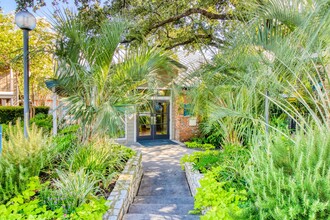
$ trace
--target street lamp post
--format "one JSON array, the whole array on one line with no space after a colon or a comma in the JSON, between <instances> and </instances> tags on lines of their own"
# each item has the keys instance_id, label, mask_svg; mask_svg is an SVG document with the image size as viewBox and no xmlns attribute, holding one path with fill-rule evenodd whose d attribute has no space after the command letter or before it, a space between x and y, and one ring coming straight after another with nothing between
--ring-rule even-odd
<instances>
[{"instance_id":1,"label":"street lamp post","mask_svg":"<svg viewBox=\"0 0 330 220\"><path fill-rule=\"evenodd\" d=\"M18 12L15 17L15 22L18 27L23 30L23 47L24 55L23 53L24 67L24 135L27 139L28 135L28 132L27 132L29 124L29 44L28 46L29 40L29 31L33 30L36 26L36 18L30 13L26 10L25 10Z\"/></svg>"}]
</instances>

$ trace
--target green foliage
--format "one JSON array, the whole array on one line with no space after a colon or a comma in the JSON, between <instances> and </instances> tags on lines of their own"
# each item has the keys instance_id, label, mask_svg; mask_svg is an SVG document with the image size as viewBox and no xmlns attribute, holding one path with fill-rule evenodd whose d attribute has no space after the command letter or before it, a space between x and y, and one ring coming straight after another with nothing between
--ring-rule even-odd
<instances>
[{"instance_id":1,"label":"green foliage","mask_svg":"<svg viewBox=\"0 0 330 220\"><path fill-rule=\"evenodd\" d=\"M96 183L98 182L93 175L89 175L83 168L75 173L57 170L58 179L54 180L54 184L55 189L51 197L59 199L58 204L64 206L65 212L70 213L74 211L79 206L87 201L88 196L92 195L92 193L96 191Z\"/></svg>"},{"instance_id":2,"label":"green foliage","mask_svg":"<svg viewBox=\"0 0 330 220\"><path fill-rule=\"evenodd\" d=\"M136 93L135 90L140 86L146 84L157 87L160 82L156 73L159 71L164 71L169 74L173 73L174 64L170 60L167 54L157 48L150 49L146 48L131 49L130 47L126 48L125 54L117 51L121 49L120 42L125 31L128 27L128 23L123 19L118 18L104 21L96 34L91 31L78 16L68 13L58 13L54 28L59 35L56 50L56 54L58 58L58 66L57 70L58 78L57 82L62 89L67 98L65 99L68 110L68 114L72 115L74 120L80 121L82 136L82 140L87 141L90 137L96 133L113 137L117 135L122 128L125 113L133 111L133 106L146 101L144 94ZM84 60L87 62L81 62L81 58L78 54L84 54Z\"/></svg>"},{"instance_id":3,"label":"green foliage","mask_svg":"<svg viewBox=\"0 0 330 220\"><path fill-rule=\"evenodd\" d=\"M95 198L89 199L89 201L83 204L76 209L75 212L70 215L70 219L84 220L97 219L102 219L103 215L105 214L109 207L106 204L106 200L102 197L97 199Z\"/></svg>"},{"instance_id":4,"label":"green foliage","mask_svg":"<svg viewBox=\"0 0 330 220\"><path fill-rule=\"evenodd\" d=\"M205 150L211 150L215 149L215 146L211 144L205 143L200 143L196 141L192 141L190 142L185 142L184 144L189 148L197 148Z\"/></svg>"},{"instance_id":5,"label":"green foliage","mask_svg":"<svg viewBox=\"0 0 330 220\"><path fill-rule=\"evenodd\" d=\"M67 164L68 169L74 172L78 171L82 168L86 169L87 172L91 172L101 174L106 174L112 171L118 171L122 170L125 165L125 162L135 153L131 149L117 144L112 143L107 139L97 138L85 146L78 147L74 149L70 154L68 158L63 162Z\"/></svg>"},{"instance_id":6,"label":"green foliage","mask_svg":"<svg viewBox=\"0 0 330 220\"><path fill-rule=\"evenodd\" d=\"M21 118L22 120L24 116L24 111L23 107L19 106L0 106L0 124L7 124L11 122L11 123L15 123L17 119ZM39 107L34 107L36 115L40 113L47 115L48 115L49 107L45 106L37 106Z\"/></svg>"},{"instance_id":7,"label":"green foliage","mask_svg":"<svg viewBox=\"0 0 330 220\"><path fill-rule=\"evenodd\" d=\"M44 81L45 77L51 77L53 73L52 49L54 33L50 31L50 24L43 18L39 17L37 20L37 25L33 32L30 32L29 38L30 62L30 70L33 74L30 75L30 90L32 94L34 94L33 98L39 99L43 100L46 95L51 92L46 87ZM11 68L17 77L18 83L18 89L20 90L20 94L23 94L23 49L22 33L21 30L16 27L14 20L14 13L3 14L0 10L0 21L1 25L0 30L2 34L0 37L0 74L9 74Z\"/></svg>"},{"instance_id":8,"label":"green foliage","mask_svg":"<svg viewBox=\"0 0 330 220\"><path fill-rule=\"evenodd\" d=\"M50 108L51 107L45 106L36 106L32 108L36 109L35 110L35 115L41 114L48 115Z\"/></svg>"},{"instance_id":9,"label":"green foliage","mask_svg":"<svg viewBox=\"0 0 330 220\"><path fill-rule=\"evenodd\" d=\"M73 134L77 132L79 128L79 125L68 125L70 126L66 126L59 131L59 134L65 135L66 134Z\"/></svg>"},{"instance_id":10,"label":"green foliage","mask_svg":"<svg viewBox=\"0 0 330 220\"><path fill-rule=\"evenodd\" d=\"M251 190L256 198L256 207L258 208L261 219L329 219L330 213L330 138L328 134L328 128L325 127L321 129L315 128L307 132L299 131L292 139L279 134L275 134L271 136L271 143L257 141L255 147L252 153L252 163L246 171L246 176Z\"/></svg>"},{"instance_id":11,"label":"green foliage","mask_svg":"<svg viewBox=\"0 0 330 220\"><path fill-rule=\"evenodd\" d=\"M49 167L47 175L53 179L51 188L46 189L41 192L42 202L53 210L63 205L65 214L75 213L78 206L87 203L96 195L101 196L106 196L109 191L109 187L113 182L118 173L122 171L127 161L135 152L130 149L116 144L112 144L110 140L102 138L96 138L90 141L90 143L85 145L77 145L76 141L77 137L74 133L70 134L70 130L76 130L73 128L68 128L65 135L60 135L54 139L55 148L53 154L58 156L53 157L53 162ZM57 169L55 174L53 169Z\"/></svg>"},{"instance_id":12,"label":"green foliage","mask_svg":"<svg viewBox=\"0 0 330 220\"><path fill-rule=\"evenodd\" d=\"M36 193L44 187L50 183L41 184L38 177L31 177L27 184L27 188L20 194L11 199L5 204L0 205L0 220L11 219L54 219L63 218L63 212L61 207L53 211L47 209L46 205L40 206L39 202L40 202L38 198Z\"/></svg>"},{"instance_id":13,"label":"green foliage","mask_svg":"<svg viewBox=\"0 0 330 220\"><path fill-rule=\"evenodd\" d=\"M52 121L52 116L47 114L47 115L43 113L37 113L30 121L30 123L33 124L33 123L40 128L47 132L50 132L53 126Z\"/></svg>"},{"instance_id":14,"label":"green foliage","mask_svg":"<svg viewBox=\"0 0 330 220\"><path fill-rule=\"evenodd\" d=\"M21 118L22 120L24 112L23 111L23 107L15 106L0 106L0 123L3 124L7 124L10 122L14 123L18 118Z\"/></svg>"},{"instance_id":15,"label":"green foliage","mask_svg":"<svg viewBox=\"0 0 330 220\"><path fill-rule=\"evenodd\" d=\"M203 219L248 219L246 213L251 217L254 213L252 202L252 198L248 194L248 188L245 180L242 174L249 158L249 152L245 149L239 146L233 146L229 145L224 147L224 151L212 152L199 152L193 154L189 159L192 160L194 167L199 169L205 174L204 178L200 180L201 186L197 191L195 198L195 210L200 211L205 211L205 215L200 218Z\"/></svg>"},{"instance_id":16,"label":"green foliage","mask_svg":"<svg viewBox=\"0 0 330 220\"><path fill-rule=\"evenodd\" d=\"M219 179L218 175L220 174L223 168L222 167L218 167L210 172L206 173L204 178L200 180L201 187L197 189L197 193L195 197L195 203L194 207L198 210L207 210L205 215L201 216L201 219L227 219L237 219L244 213L242 208L248 199L247 191L244 189L235 188L234 184L230 181L226 181L220 182L216 179Z\"/></svg>"},{"instance_id":17,"label":"green foliage","mask_svg":"<svg viewBox=\"0 0 330 220\"><path fill-rule=\"evenodd\" d=\"M213 168L218 166L239 167L244 167L245 163L246 163L248 158L249 158L249 154L248 150L240 146L234 145L226 145L223 150L208 151L202 152L195 152L190 155L184 155L180 161L182 166L186 162L190 162L193 164L193 168L200 171L200 172L205 173Z\"/></svg>"},{"instance_id":18,"label":"green foliage","mask_svg":"<svg viewBox=\"0 0 330 220\"><path fill-rule=\"evenodd\" d=\"M219 165L221 159L220 156L222 152L220 151L207 151L203 152L194 152L193 154L189 155L185 155L182 157L180 163L181 161L182 167L185 162L190 162L193 164L193 168L203 173L207 172L206 171L211 169L211 168L216 166Z\"/></svg>"},{"instance_id":19,"label":"green foliage","mask_svg":"<svg viewBox=\"0 0 330 220\"><path fill-rule=\"evenodd\" d=\"M197 191L195 198L195 212L205 212L201 219L255 219L255 209L253 205L253 198L248 193L248 186L243 175L243 171L248 162L250 155L248 150L236 145L226 145L222 151L215 151L195 152L190 155L186 155L181 159L181 163L188 162L192 162L194 168L205 174L204 178L200 180L201 186Z\"/></svg>"},{"instance_id":20,"label":"green foliage","mask_svg":"<svg viewBox=\"0 0 330 220\"><path fill-rule=\"evenodd\" d=\"M50 154L51 150L50 139L44 136L41 130L34 125L31 125L29 132L29 139L25 138L22 130L15 130L11 128L13 127L9 125L8 140L4 139L3 142L3 151L0 157L0 201L4 202L10 198L11 196L24 190L30 177L37 176L39 175L41 170L48 164L52 155ZM19 120L16 126L20 127Z\"/></svg>"},{"instance_id":21,"label":"green foliage","mask_svg":"<svg viewBox=\"0 0 330 220\"><path fill-rule=\"evenodd\" d=\"M28 182L26 190L12 198L5 204L0 205L0 220L15 219L83 219L87 220L92 219L101 219L104 213L107 211L108 207L106 204L106 200L103 198L90 197L87 201L78 207L73 210L71 214L66 213L67 210L63 208L64 203L61 203L64 201L62 197L57 198L47 190L50 182L48 182L41 184L38 177L31 177Z\"/></svg>"}]
</instances>

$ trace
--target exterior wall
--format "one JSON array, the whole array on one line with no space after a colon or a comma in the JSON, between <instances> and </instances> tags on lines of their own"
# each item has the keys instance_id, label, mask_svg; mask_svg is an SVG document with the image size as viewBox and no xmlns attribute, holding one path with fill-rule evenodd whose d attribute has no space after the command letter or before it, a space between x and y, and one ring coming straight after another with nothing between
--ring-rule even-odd
<instances>
[{"instance_id":1,"label":"exterior wall","mask_svg":"<svg viewBox=\"0 0 330 220\"><path fill-rule=\"evenodd\" d=\"M12 105L16 105L18 104L17 91L18 91L17 86L17 80L16 80L14 72L12 70L8 70L8 72L0 75L0 105L5 106Z\"/></svg>"},{"instance_id":2,"label":"exterior wall","mask_svg":"<svg viewBox=\"0 0 330 220\"><path fill-rule=\"evenodd\" d=\"M183 105L185 104L189 104L189 100L187 99L185 93L176 97L171 96L170 107L171 112L170 117L170 124L169 122L170 127L169 132L170 130L170 139L179 141L183 142L189 140L193 137L197 137L199 135L198 120L195 125L190 122L194 121L195 117L189 116L184 116L184 112ZM119 139L117 141L118 143L128 145L132 144L136 142L137 130L136 119L137 113L133 114L128 114L126 117L126 134L125 138ZM168 100L169 97L155 97L155 99Z\"/></svg>"},{"instance_id":3,"label":"exterior wall","mask_svg":"<svg viewBox=\"0 0 330 220\"><path fill-rule=\"evenodd\" d=\"M131 114L127 116L126 119L127 126L126 127L126 144L130 144L135 142L136 130L135 126L136 122L136 118L135 115L137 114Z\"/></svg>"},{"instance_id":4,"label":"exterior wall","mask_svg":"<svg viewBox=\"0 0 330 220\"><path fill-rule=\"evenodd\" d=\"M175 129L174 136L173 140L177 140L182 142L187 141L194 137L197 137L199 134L198 121L196 118L196 124L192 125L191 122L193 122L195 118L196 117L188 116L184 116L184 110L183 105L186 104L190 104L189 101L183 91L183 94L175 98L174 107L173 106L174 116L174 131Z\"/></svg>"},{"instance_id":5,"label":"exterior wall","mask_svg":"<svg viewBox=\"0 0 330 220\"><path fill-rule=\"evenodd\" d=\"M135 137L136 127L135 129L136 114L129 114L125 117L126 119L125 136L124 138L120 138L116 140L117 143L125 145L129 145L134 143L136 142Z\"/></svg>"}]
</instances>

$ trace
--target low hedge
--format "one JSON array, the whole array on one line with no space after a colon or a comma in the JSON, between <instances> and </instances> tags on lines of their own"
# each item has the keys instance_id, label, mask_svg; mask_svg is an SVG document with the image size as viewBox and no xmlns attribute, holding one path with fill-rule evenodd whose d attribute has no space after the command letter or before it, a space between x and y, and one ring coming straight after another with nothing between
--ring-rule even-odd
<instances>
[{"instance_id":1,"label":"low hedge","mask_svg":"<svg viewBox=\"0 0 330 220\"><path fill-rule=\"evenodd\" d=\"M18 118L22 118L23 120L24 114L24 108L21 106L0 106L0 124L7 124L11 122L14 123ZM35 114L41 113L45 114L48 114L49 108L50 107L44 106L37 106L39 107L34 107L35 111Z\"/></svg>"}]
</instances>

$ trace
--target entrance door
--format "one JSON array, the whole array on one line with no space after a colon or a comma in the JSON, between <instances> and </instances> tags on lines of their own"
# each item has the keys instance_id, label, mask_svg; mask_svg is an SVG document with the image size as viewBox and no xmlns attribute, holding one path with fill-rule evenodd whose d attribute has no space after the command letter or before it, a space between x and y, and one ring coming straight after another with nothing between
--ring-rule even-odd
<instances>
[{"instance_id":1,"label":"entrance door","mask_svg":"<svg viewBox=\"0 0 330 220\"><path fill-rule=\"evenodd\" d=\"M137 140L144 140L165 139L169 139L169 115L170 105L169 101L161 100L151 100L146 105L142 105L138 107L137 128Z\"/></svg>"}]
</instances>

